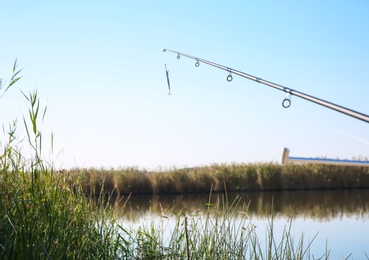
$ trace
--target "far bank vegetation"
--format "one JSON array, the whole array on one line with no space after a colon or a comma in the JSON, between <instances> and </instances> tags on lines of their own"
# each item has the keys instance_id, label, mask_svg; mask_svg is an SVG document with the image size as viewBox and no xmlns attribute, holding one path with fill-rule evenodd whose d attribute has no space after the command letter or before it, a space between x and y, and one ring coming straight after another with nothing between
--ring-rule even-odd
<instances>
[{"instance_id":1,"label":"far bank vegetation","mask_svg":"<svg viewBox=\"0 0 369 260\"><path fill-rule=\"evenodd\" d=\"M165 171L148 171L135 168L109 169L73 169L69 171L60 171L56 174L60 174L71 183L80 183L87 194L98 194L102 190L111 194L119 195L130 194L169 194L192 193L207 193L211 190L214 192L259 191L331 189L348 189L369 188L369 167L343 166L308 164L299 164L281 165L277 163L253 163L249 164L216 164L191 168L173 169Z\"/></svg>"}]
</instances>

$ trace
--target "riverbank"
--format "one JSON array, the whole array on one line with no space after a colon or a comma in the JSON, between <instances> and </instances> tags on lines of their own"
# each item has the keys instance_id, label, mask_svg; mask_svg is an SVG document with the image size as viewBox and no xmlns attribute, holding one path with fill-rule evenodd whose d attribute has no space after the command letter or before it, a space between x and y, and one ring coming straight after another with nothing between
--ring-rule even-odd
<instances>
[{"instance_id":1,"label":"riverbank","mask_svg":"<svg viewBox=\"0 0 369 260\"><path fill-rule=\"evenodd\" d=\"M126 168L114 170L96 169L73 169L69 171L62 171L57 174L65 175L70 183L79 183L83 188L86 194L99 194L101 190L108 193L116 195L137 194L172 194L195 193L209 193L210 190L214 192L255 191L309 190L326 189L356 189L369 188L369 167L343 166L308 164L297 164L281 165L277 163L252 163L248 164L216 164L191 168L175 169L164 171L147 171L134 168Z\"/></svg>"}]
</instances>

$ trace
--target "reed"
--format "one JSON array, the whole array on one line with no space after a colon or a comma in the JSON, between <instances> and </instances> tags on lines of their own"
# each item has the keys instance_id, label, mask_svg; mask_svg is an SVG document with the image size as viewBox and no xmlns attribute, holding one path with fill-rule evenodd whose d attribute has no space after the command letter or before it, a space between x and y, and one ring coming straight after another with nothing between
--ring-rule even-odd
<instances>
[{"instance_id":1,"label":"reed","mask_svg":"<svg viewBox=\"0 0 369 260\"><path fill-rule=\"evenodd\" d=\"M101 179L105 178L105 185L104 189L119 195L126 194L169 194L192 193L207 193L212 186L214 192L237 191L271 191L294 190L339 189L346 189L369 188L369 167L351 166L341 166L306 164L299 164L281 165L277 163L251 163L247 164L216 164L193 168L173 169L166 171L153 171L139 170L134 168L112 169L108 170L102 169L73 169L69 171L73 181L82 175L84 180L81 184L85 187L87 194L90 189L97 190L101 189Z\"/></svg>"}]
</instances>

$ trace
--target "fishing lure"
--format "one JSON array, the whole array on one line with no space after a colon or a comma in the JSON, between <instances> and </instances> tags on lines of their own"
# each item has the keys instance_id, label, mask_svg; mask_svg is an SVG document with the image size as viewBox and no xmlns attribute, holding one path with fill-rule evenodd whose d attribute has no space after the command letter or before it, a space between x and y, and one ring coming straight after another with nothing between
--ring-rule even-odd
<instances>
[{"instance_id":1,"label":"fishing lure","mask_svg":"<svg viewBox=\"0 0 369 260\"><path fill-rule=\"evenodd\" d=\"M168 92L169 90L168 95L171 95L170 83L169 76L169 72L167 68L167 66L165 63L166 76L167 80L168 90Z\"/></svg>"}]
</instances>

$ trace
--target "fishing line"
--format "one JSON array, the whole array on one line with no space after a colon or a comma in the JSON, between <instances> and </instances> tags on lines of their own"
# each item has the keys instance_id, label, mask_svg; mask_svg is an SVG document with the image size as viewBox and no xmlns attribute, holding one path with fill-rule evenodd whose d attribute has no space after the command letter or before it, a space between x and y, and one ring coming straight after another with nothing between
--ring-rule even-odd
<instances>
[{"instance_id":1,"label":"fishing line","mask_svg":"<svg viewBox=\"0 0 369 260\"><path fill-rule=\"evenodd\" d=\"M332 126L317 118L311 115L293 107L289 108L294 112L312 120L319 124L340 134L350 138L354 139L363 143L364 143L369 146L369 140L362 138L347 132L339 128ZM251 88L248 84L244 85L238 82L232 82L232 85L235 85L242 88L267 101L274 104L279 105L280 105L280 103L271 98L268 97L252 89ZM223 79L219 74L211 70L204 66L203 65L200 69L218 78ZM289 101L289 105L291 105L291 99L290 95L289 97L285 97L285 98L282 103L283 106L283 102L287 102L288 99Z\"/></svg>"},{"instance_id":2,"label":"fishing line","mask_svg":"<svg viewBox=\"0 0 369 260\"><path fill-rule=\"evenodd\" d=\"M369 146L369 140L359 137L353 134L347 132L341 129L328 124L310 114L304 112L294 107L290 107L289 109L296 113L301 115L317 123L342 135L353 139L357 141L359 141ZM280 103L269 97L264 95L259 92L258 92L253 89L247 84L244 85L236 81L235 80L232 84L242 88L267 101L274 104L279 105L280 105ZM218 78L223 79L223 77L211 70L204 66L202 66L201 69L206 72L215 76ZM286 108L283 104L284 103L289 102L288 108L291 104L291 97L288 93L285 98L282 102L282 105Z\"/></svg>"},{"instance_id":3,"label":"fishing line","mask_svg":"<svg viewBox=\"0 0 369 260\"><path fill-rule=\"evenodd\" d=\"M367 140L363 138L357 136L347 132L341 129L330 125L321 120L320 120L313 116L309 114L307 114L299 110L292 108L293 111L310 119L332 130L338 133L356 140L361 142L364 143L369 146L369 140Z\"/></svg>"},{"instance_id":4,"label":"fishing line","mask_svg":"<svg viewBox=\"0 0 369 260\"><path fill-rule=\"evenodd\" d=\"M249 92L253 93L253 94L262 98L270 102L271 103L278 105L280 105L280 103L279 103L273 99L261 94L262 93L260 93L249 87L249 85L242 85L241 83L233 81L233 76L231 74L232 78L232 79L231 81L226 80L231 83L232 80L232 84L233 85L235 85L241 87ZM208 67L204 66L202 66L198 68L220 79L224 80L224 77L220 76L220 74L208 69ZM226 76L229 77L230 75Z\"/></svg>"}]
</instances>

